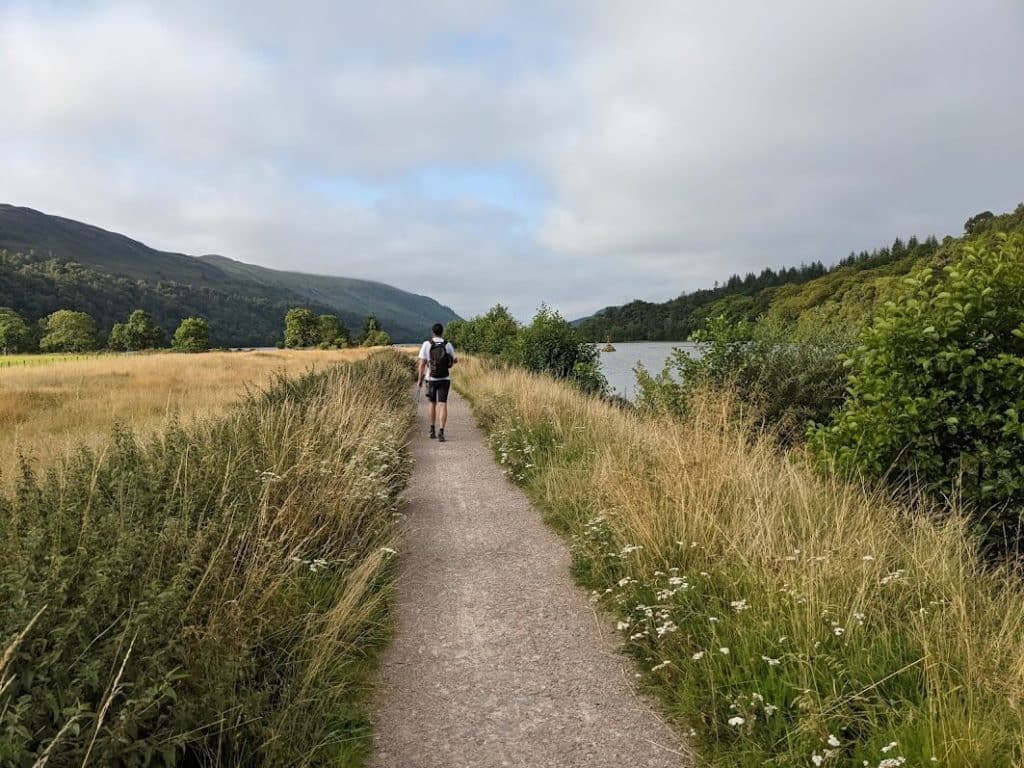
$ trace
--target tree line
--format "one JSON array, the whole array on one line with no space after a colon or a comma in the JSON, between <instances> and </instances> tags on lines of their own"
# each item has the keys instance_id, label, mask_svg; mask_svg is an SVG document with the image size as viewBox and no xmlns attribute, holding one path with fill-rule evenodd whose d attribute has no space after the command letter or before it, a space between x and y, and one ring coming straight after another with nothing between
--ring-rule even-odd
<instances>
[{"instance_id":1,"label":"tree line","mask_svg":"<svg viewBox=\"0 0 1024 768\"><path fill-rule=\"evenodd\" d=\"M453 320L447 327L447 339L453 343L457 350L500 359L534 372L547 374L570 382L583 391L607 397L608 385L600 367L599 353L595 345L587 341L583 335L556 311L542 304L529 325L521 325L502 304L497 304L485 314L466 320Z\"/></svg>"},{"instance_id":2,"label":"tree line","mask_svg":"<svg viewBox=\"0 0 1024 768\"><path fill-rule=\"evenodd\" d=\"M146 310L135 309L122 321L114 324L106 340L102 342L96 321L89 313L61 308L33 324L12 308L0 306L0 354L49 353L81 353L102 350L129 352L166 348L168 344L167 333ZM284 340L278 343L278 347L297 348L344 348L354 344L364 346L388 346L392 341L375 316L367 316L361 333L353 340L348 329L337 315L325 314L317 315L307 308L291 308L284 318ZM168 340L170 348L182 352L201 352L210 349L210 324L203 317L185 317Z\"/></svg>"}]
</instances>

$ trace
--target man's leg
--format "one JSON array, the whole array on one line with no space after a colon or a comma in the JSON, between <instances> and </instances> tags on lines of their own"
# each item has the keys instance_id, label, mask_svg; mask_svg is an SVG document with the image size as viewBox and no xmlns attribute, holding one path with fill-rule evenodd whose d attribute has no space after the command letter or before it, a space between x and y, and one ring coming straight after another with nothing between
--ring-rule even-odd
<instances>
[{"instance_id":1,"label":"man's leg","mask_svg":"<svg viewBox=\"0 0 1024 768\"><path fill-rule=\"evenodd\" d=\"M437 384L435 393L437 402L439 422L439 427L438 438L440 442L445 442L445 429L447 418L447 399L450 387L450 381L444 381Z\"/></svg>"},{"instance_id":2,"label":"man's leg","mask_svg":"<svg viewBox=\"0 0 1024 768\"><path fill-rule=\"evenodd\" d=\"M429 433L429 437L434 438L435 436L436 408L437 394L435 385L431 382L427 382L428 416L430 428Z\"/></svg>"}]
</instances>

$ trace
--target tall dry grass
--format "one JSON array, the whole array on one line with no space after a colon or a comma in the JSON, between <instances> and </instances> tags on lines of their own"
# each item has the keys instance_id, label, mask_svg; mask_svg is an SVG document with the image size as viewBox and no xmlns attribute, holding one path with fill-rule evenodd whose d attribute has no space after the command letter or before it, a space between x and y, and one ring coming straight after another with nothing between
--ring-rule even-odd
<instances>
[{"instance_id":1,"label":"tall dry grass","mask_svg":"<svg viewBox=\"0 0 1024 768\"><path fill-rule=\"evenodd\" d=\"M576 573L618 617L625 647L639 662L644 684L661 697L669 714L690 732L710 765L963 766L1019 767L1024 749L1024 590L1016 573L982 566L967 521L955 513L940 520L932 510L902 505L885 496L813 472L797 455L781 455L772 436L752 440L725 398L705 395L686 421L655 420L599 402L551 380L470 361L462 365L460 380L508 473L536 499L552 523L572 537Z\"/></svg>"},{"instance_id":2,"label":"tall dry grass","mask_svg":"<svg viewBox=\"0 0 1024 768\"><path fill-rule=\"evenodd\" d=\"M275 371L294 376L310 367L360 359L368 355L368 349L313 351L288 350L187 355L167 353L130 355L108 355L54 362L44 365L0 368L0 481L9 483L19 470L19 452L39 466L49 466L72 446L102 444L109 436L113 423L134 430L147 430L162 424L169 415L187 418L214 415L243 394L247 386L265 384Z\"/></svg>"},{"instance_id":3,"label":"tall dry grass","mask_svg":"<svg viewBox=\"0 0 1024 768\"><path fill-rule=\"evenodd\" d=\"M23 475L14 494L0 494L0 766L224 765L359 765L369 749L368 690L374 652L386 638L391 547L398 498L407 477L406 434L412 413L410 361L390 353L294 378L281 376L221 413L186 425L170 423L143 437L120 430L99 451L75 451L44 479Z\"/></svg>"}]
</instances>

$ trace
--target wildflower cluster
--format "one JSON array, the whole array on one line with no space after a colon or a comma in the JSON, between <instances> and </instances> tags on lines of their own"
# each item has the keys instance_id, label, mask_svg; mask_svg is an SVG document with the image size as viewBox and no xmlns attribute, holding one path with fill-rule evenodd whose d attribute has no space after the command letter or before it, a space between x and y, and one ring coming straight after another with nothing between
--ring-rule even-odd
<instances>
[{"instance_id":1,"label":"wildflower cluster","mask_svg":"<svg viewBox=\"0 0 1024 768\"><path fill-rule=\"evenodd\" d=\"M549 428L529 429L518 422L494 429L490 436L490 444L499 462L510 479L517 483L525 483L530 472L536 467L536 454L554 444L554 438Z\"/></svg>"}]
</instances>

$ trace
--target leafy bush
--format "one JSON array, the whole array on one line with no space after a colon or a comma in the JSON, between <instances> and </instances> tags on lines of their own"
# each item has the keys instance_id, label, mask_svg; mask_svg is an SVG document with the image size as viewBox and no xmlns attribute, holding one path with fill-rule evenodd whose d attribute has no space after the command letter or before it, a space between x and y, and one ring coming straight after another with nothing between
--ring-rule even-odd
<instances>
[{"instance_id":1,"label":"leafy bush","mask_svg":"<svg viewBox=\"0 0 1024 768\"><path fill-rule=\"evenodd\" d=\"M209 347L209 326L204 318L189 317L182 320L175 332L172 341L172 346L175 350L183 352L200 352L207 351Z\"/></svg>"},{"instance_id":2,"label":"leafy bush","mask_svg":"<svg viewBox=\"0 0 1024 768\"><path fill-rule=\"evenodd\" d=\"M731 388L738 394L738 404L755 415L760 422L772 426L787 440L803 433L808 423L826 418L843 401L846 373L843 367L842 353L849 350L850 342L841 330L822 327L796 334L791 326L778 318L768 317L756 322L744 321L733 323L719 316L694 337L702 345L700 354L695 356L682 349L674 350L663 371L653 376L641 367L637 371L639 405L656 411L685 415L695 394L709 387L714 389Z\"/></svg>"},{"instance_id":3,"label":"leafy bush","mask_svg":"<svg viewBox=\"0 0 1024 768\"><path fill-rule=\"evenodd\" d=\"M0 497L0 764L5 766L138 765L350 765L369 748L366 716L367 658L383 638L393 514L408 471L404 445L410 413L408 359L390 353L293 380L282 378L265 391L251 394L226 418L186 428L176 424L145 440L119 429L103 452L81 451L40 480L26 468L14 497Z\"/></svg>"},{"instance_id":4,"label":"leafy bush","mask_svg":"<svg viewBox=\"0 0 1024 768\"><path fill-rule=\"evenodd\" d=\"M585 342L579 332L556 311L542 305L529 325L520 330L509 353L509 357L512 362L532 371L571 381L583 391L594 394L604 394L607 390L607 382L600 369L600 356L595 344Z\"/></svg>"},{"instance_id":5,"label":"leafy bush","mask_svg":"<svg viewBox=\"0 0 1024 768\"><path fill-rule=\"evenodd\" d=\"M506 307L498 303L485 314L466 320L456 320L449 323L446 329L447 338L460 350L468 353L502 357L507 356L513 348L520 328L519 324Z\"/></svg>"},{"instance_id":6,"label":"leafy bush","mask_svg":"<svg viewBox=\"0 0 1024 768\"><path fill-rule=\"evenodd\" d=\"M898 480L919 481L935 493L958 495L975 507L985 528L995 526L998 537L1020 540L1020 514L1024 506L1024 315L1024 235L999 234L962 246L957 257L939 273L928 268L907 279L908 291L897 301L889 302L874 323L866 329L848 361L850 398L829 424L814 429L811 440L823 460L876 479L890 473Z\"/></svg>"}]
</instances>

